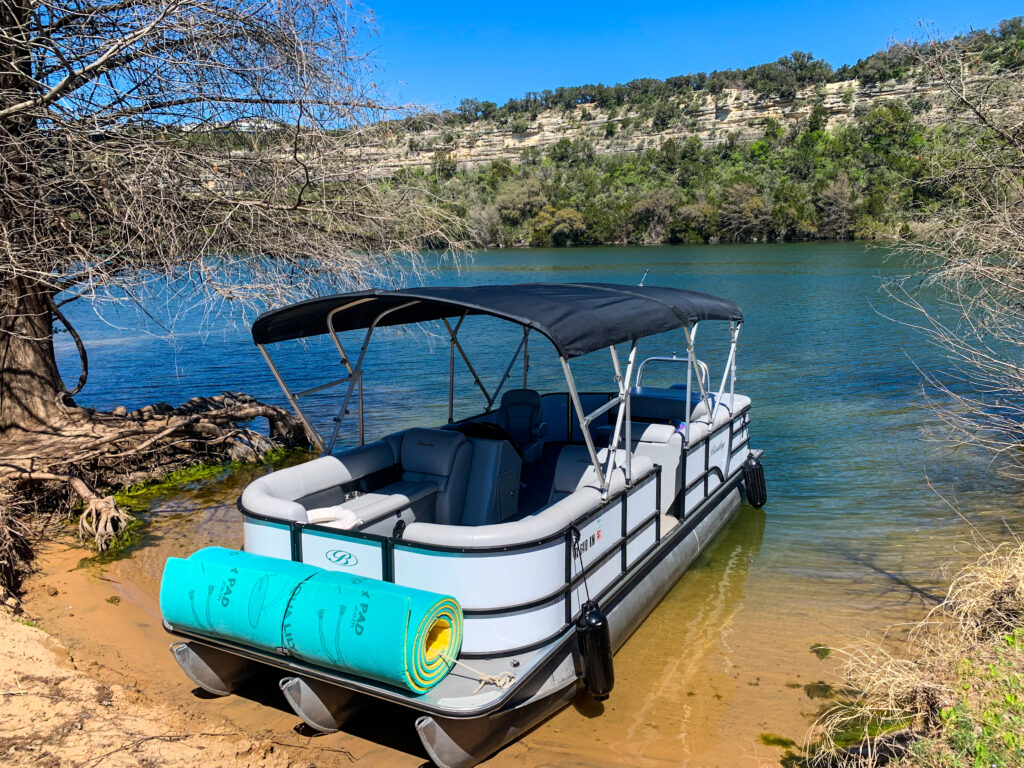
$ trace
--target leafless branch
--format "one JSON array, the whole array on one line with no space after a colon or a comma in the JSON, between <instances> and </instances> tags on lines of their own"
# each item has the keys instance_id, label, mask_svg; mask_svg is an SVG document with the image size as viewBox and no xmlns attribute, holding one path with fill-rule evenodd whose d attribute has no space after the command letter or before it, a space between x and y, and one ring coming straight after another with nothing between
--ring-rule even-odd
<instances>
[{"instance_id":1,"label":"leafless branch","mask_svg":"<svg viewBox=\"0 0 1024 768\"><path fill-rule=\"evenodd\" d=\"M1024 73L1021 68L996 68L968 44L953 40L942 44L907 48L928 78L943 85L947 93L940 138L930 159L931 169L927 183L945 191L948 203L937 218L937 226L927 241L908 243L903 250L919 261L918 287L911 289L903 282L890 284L890 294L917 311L922 331L946 353L947 367L926 373L927 392L934 402L946 437L956 445L980 447L990 451L1000 470L1018 474L1024 472L1024 306L1024 180L1019 169L1024 166ZM916 295L919 289L937 294L939 301L926 308Z\"/></svg>"}]
</instances>

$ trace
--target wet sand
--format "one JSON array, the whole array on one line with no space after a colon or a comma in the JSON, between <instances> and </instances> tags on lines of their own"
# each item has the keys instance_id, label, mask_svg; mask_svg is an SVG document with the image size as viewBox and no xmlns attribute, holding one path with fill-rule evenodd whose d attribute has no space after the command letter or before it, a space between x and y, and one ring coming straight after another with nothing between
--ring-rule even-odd
<instances>
[{"instance_id":1,"label":"wet sand","mask_svg":"<svg viewBox=\"0 0 1024 768\"><path fill-rule=\"evenodd\" d=\"M843 646L877 628L921 617L926 604L905 589L887 597L874 584L858 596L847 583L823 584L815 580L780 582L777 572L760 573L756 566L767 520L765 513L746 506L615 657L616 688L603 706L582 698L491 759L494 766L776 766L785 749L761 743L765 733L799 741L824 701L808 697L804 684L834 678L834 658L819 660L811 645ZM166 650L172 638L162 629L158 608L159 577L165 560L211 544L238 546L241 534L240 518L216 482L161 503L146 530L144 543L131 556L105 565L80 563L89 553L77 547L53 546L40 557L40 572L29 581L24 607L101 683L135 690L148 707L166 706L283 748L288 743L318 765L356 763L378 766L420 766L427 761L413 730L414 713L369 700L343 733L313 736L287 707L277 689L275 675L254 682L243 694L219 699L198 695ZM866 612L859 601L874 601L876 609ZM231 478L231 488L246 478Z\"/></svg>"}]
</instances>

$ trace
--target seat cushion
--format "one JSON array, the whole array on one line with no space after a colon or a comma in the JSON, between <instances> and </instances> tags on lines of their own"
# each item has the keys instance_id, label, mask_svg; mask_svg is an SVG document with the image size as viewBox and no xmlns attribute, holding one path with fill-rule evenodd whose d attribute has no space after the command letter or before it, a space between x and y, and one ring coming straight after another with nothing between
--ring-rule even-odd
<instances>
[{"instance_id":1,"label":"seat cushion","mask_svg":"<svg viewBox=\"0 0 1024 768\"><path fill-rule=\"evenodd\" d=\"M632 422L631 429L631 438L634 443L643 442L662 444L669 443L678 433L676 427L664 424L641 422ZM606 444L610 442L614 431L612 426L602 426L592 430L593 438L596 444ZM625 437L625 427L623 427L622 436Z\"/></svg>"},{"instance_id":2,"label":"seat cushion","mask_svg":"<svg viewBox=\"0 0 1024 768\"><path fill-rule=\"evenodd\" d=\"M416 428L408 430L402 439L401 454L402 479L408 481L435 483L437 490L432 511L437 522L445 524L458 524L462 514L473 450L470 441L459 432Z\"/></svg>"},{"instance_id":3,"label":"seat cushion","mask_svg":"<svg viewBox=\"0 0 1024 768\"><path fill-rule=\"evenodd\" d=\"M548 503L557 502L585 487L599 489L598 479L591 460L589 452L585 446L568 445L564 447L559 455ZM625 476L626 451L620 449L615 452L615 467L608 479L608 491L615 494L626 487ZM636 479L644 476L653 469L653 461L648 457L634 453L631 458L632 477ZM609 450L604 448L596 453L603 470L608 465Z\"/></svg>"},{"instance_id":4,"label":"seat cushion","mask_svg":"<svg viewBox=\"0 0 1024 768\"><path fill-rule=\"evenodd\" d=\"M542 402L539 393L533 390L525 389L514 389L504 392L498 414L498 425L505 429L514 439L518 445L524 445L530 443L539 437L542 421Z\"/></svg>"},{"instance_id":5,"label":"seat cushion","mask_svg":"<svg viewBox=\"0 0 1024 768\"><path fill-rule=\"evenodd\" d=\"M583 484L585 476L596 483L596 478L589 452L586 447L569 445L564 447L558 457L549 498L549 503L562 499L574 492Z\"/></svg>"},{"instance_id":6,"label":"seat cushion","mask_svg":"<svg viewBox=\"0 0 1024 768\"><path fill-rule=\"evenodd\" d=\"M400 481L369 493L365 493L348 500L339 506L351 512L365 525L372 523L382 518L400 511L438 491L438 487L435 483L427 482ZM328 522L327 527L351 527Z\"/></svg>"},{"instance_id":7,"label":"seat cushion","mask_svg":"<svg viewBox=\"0 0 1024 768\"><path fill-rule=\"evenodd\" d=\"M415 428L407 431L403 437L401 447L401 462L403 478L421 480L430 477L448 478L458 450L466 441L465 436L455 431Z\"/></svg>"},{"instance_id":8,"label":"seat cushion","mask_svg":"<svg viewBox=\"0 0 1024 768\"><path fill-rule=\"evenodd\" d=\"M306 521L305 507L296 500L339 485L350 478L345 467L336 457L326 456L308 462L276 471L255 480L244 490L241 500L242 506L251 513L285 520ZM315 506L324 506L322 502Z\"/></svg>"}]
</instances>

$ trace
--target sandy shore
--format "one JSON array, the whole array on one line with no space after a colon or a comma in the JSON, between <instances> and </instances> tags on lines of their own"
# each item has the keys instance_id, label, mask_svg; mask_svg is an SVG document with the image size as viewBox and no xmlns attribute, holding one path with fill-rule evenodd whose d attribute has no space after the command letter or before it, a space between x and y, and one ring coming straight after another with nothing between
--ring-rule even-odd
<instances>
[{"instance_id":1,"label":"sandy shore","mask_svg":"<svg viewBox=\"0 0 1024 768\"><path fill-rule=\"evenodd\" d=\"M0 765L90 768L129 766L205 766L285 768L352 764L405 767L424 765L424 756L397 751L366 738L345 734L320 735L305 728L276 693L276 680L254 682L270 693L259 697L210 697L197 690L181 673L167 649L171 639L162 628L155 596L136 584L121 580L117 563L99 567L80 563L89 552L72 545L45 546L38 560L39 571L28 580L22 615L0 617Z\"/></svg>"},{"instance_id":2,"label":"sandy shore","mask_svg":"<svg viewBox=\"0 0 1024 768\"><path fill-rule=\"evenodd\" d=\"M207 766L285 768L309 765L309 761L269 741L249 738L227 723L208 720L180 707L155 705L132 687L102 682L83 670L59 640L7 613L0 615L0 761L5 766L116 768L123 766Z\"/></svg>"}]
</instances>

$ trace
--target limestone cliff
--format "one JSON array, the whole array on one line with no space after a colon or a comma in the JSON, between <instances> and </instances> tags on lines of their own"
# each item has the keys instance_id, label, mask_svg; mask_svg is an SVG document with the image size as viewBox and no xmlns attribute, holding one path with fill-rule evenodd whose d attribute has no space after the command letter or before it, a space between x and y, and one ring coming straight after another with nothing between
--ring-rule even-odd
<instances>
[{"instance_id":1,"label":"limestone cliff","mask_svg":"<svg viewBox=\"0 0 1024 768\"><path fill-rule=\"evenodd\" d=\"M573 111L551 110L541 111L533 121L527 114L511 125L482 120L468 124L439 121L429 129L413 135L385 132L359 147L363 162L377 169L378 175L388 175L402 168L432 167L439 154L448 154L462 169L498 160L520 162L524 150L534 148L543 153L562 138L589 140L597 154L606 155L637 152L658 147L668 139L683 141L695 136L703 145L713 145L734 136L743 143L762 137L768 117L777 120L784 129L808 118L813 108L820 104L827 111L829 128L853 120L855 115L887 100L902 99L911 105L921 123L932 123L943 92L940 85L909 80L904 82L891 81L864 88L856 79L804 89L793 99L760 98L747 89L726 89L717 95L700 91L676 103L677 114L663 130L653 130L651 116L626 107L610 113L592 104L579 106Z\"/></svg>"}]
</instances>

